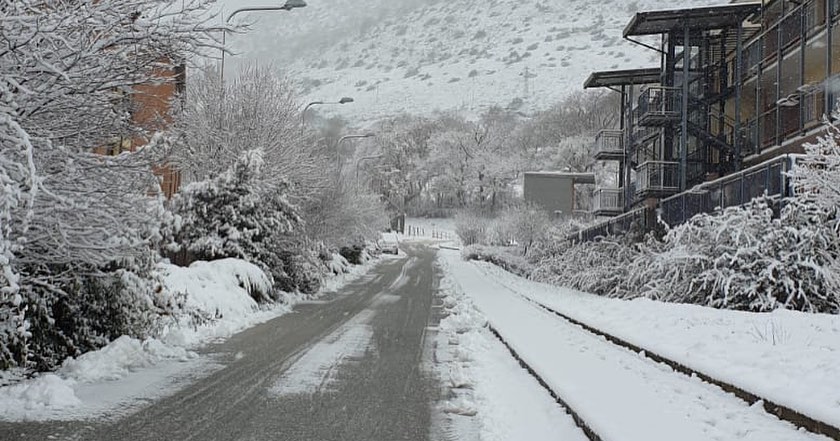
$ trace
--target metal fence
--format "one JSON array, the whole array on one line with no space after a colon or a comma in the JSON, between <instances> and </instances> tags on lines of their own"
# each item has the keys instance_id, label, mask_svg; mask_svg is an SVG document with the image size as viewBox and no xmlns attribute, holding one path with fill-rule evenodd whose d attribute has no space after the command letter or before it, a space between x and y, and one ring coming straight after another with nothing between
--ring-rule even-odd
<instances>
[{"instance_id":1,"label":"metal fence","mask_svg":"<svg viewBox=\"0 0 840 441\"><path fill-rule=\"evenodd\" d=\"M744 205L753 199L764 195L771 196L786 197L790 195L789 180L787 174L791 169L795 158L790 155L784 155L734 174L726 176L717 180L702 184L686 192L675 195L660 201L660 218L670 226L682 224L695 215L702 213L709 213L729 207Z\"/></svg>"},{"instance_id":2,"label":"metal fence","mask_svg":"<svg viewBox=\"0 0 840 441\"><path fill-rule=\"evenodd\" d=\"M641 207L611 219L607 221L585 229L573 234L568 238L573 242L582 242L593 241L601 237L626 234L634 228L640 231L648 231L654 227L650 223L655 212L653 208L647 207Z\"/></svg>"}]
</instances>

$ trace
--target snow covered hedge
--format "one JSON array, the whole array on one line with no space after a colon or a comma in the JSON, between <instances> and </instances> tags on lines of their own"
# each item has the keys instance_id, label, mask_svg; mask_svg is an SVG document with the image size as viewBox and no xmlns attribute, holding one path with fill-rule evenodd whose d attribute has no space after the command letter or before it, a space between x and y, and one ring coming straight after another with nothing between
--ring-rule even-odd
<instances>
[{"instance_id":1,"label":"snow covered hedge","mask_svg":"<svg viewBox=\"0 0 840 441\"><path fill-rule=\"evenodd\" d=\"M684 224L669 230L662 239L649 237L639 242L616 238L578 244L540 245L550 251L540 253L535 259L537 268L532 275L534 279L603 295L622 298L645 297L663 301L699 304L713 307L757 311L766 311L782 308L813 312L840 313L840 220L840 148L837 143L840 131L831 125L827 133L818 143L805 146L806 155L798 160L791 175L796 194L782 202L760 199L745 206L728 208L720 213L697 215Z\"/></svg>"},{"instance_id":2,"label":"snow covered hedge","mask_svg":"<svg viewBox=\"0 0 840 441\"><path fill-rule=\"evenodd\" d=\"M272 276L276 289L287 292L300 291L309 294L317 292L326 267L315 252L303 241L301 230L302 224L297 208L286 199L288 185L285 181L267 186L263 174L263 155L260 149L244 152L232 167L218 177L190 184L173 200L172 209L176 216L172 231L173 251L186 254L181 263L186 264L194 260L213 260L225 258L238 258L257 264ZM266 292L254 291L256 301L265 302L273 300Z\"/></svg>"}]
</instances>

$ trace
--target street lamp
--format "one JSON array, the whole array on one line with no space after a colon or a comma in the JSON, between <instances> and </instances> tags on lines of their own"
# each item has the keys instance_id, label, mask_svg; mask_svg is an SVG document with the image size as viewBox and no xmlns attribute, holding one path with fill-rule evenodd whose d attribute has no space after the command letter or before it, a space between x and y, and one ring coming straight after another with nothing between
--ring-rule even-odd
<instances>
[{"instance_id":1,"label":"street lamp","mask_svg":"<svg viewBox=\"0 0 840 441\"><path fill-rule=\"evenodd\" d=\"M367 133L365 134L361 134L347 135L343 136L337 141L335 145L335 149L337 154L338 169L339 175L342 167L340 151L339 148L342 142L348 139L353 139L368 138L375 137L375 133Z\"/></svg>"},{"instance_id":2,"label":"street lamp","mask_svg":"<svg viewBox=\"0 0 840 441\"><path fill-rule=\"evenodd\" d=\"M364 162L364 161L376 159L384 157L384 155L380 154L378 155L377 155L362 157L356 160L355 167L355 178L358 182L359 168L360 163Z\"/></svg>"},{"instance_id":3,"label":"street lamp","mask_svg":"<svg viewBox=\"0 0 840 441\"><path fill-rule=\"evenodd\" d=\"M341 105L354 102L354 99L351 97L343 97L338 101L332 102L318 101L314 101L307 104L304 108L301 115L301 126L303 127L305 124L305 115L307 110L311 107L317 105L341 104Z\"/></svg>"},{"instance_id":4,"label":"street lamp","mask_svg":"<svg viewBox=\"0 0 840 441\"><path fill-rule=\"evenodd\" d=\"M248 7L241 8L234 11L229 15L225 21L226 25L230 23L231 19L236 15L242 12L261 11L290 11L294 9L308 6L304 0L288 0L281 6ZM221 81L224 82L225 53L226 35L227 31L225 28L223 31L221 60Z\"/></svg>"}]
</instances>

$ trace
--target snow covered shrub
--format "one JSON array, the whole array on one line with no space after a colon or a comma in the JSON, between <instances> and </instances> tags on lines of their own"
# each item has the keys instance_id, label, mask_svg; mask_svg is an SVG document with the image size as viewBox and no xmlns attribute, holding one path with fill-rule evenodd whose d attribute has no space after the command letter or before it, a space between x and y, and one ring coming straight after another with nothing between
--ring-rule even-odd
<instances>
[{"instance_id":1,"label":"snow covered shrub","mask_svg":"<svg viewBox=\"0 0 840 441\"><path fill-rule=\"evenodd\" d=\"M233 167L217 178L188 185L173 201L173 210L178 216L173 234L177 249L187 250L195 260L213 260L225 258L239 258L258 264L272 276L277 289L289 292L298 291L309 294L317 292L320 287L320 281L326 268L319 259L316 251L310 249L299 235L303 228L296 207L286 200L288 186L284 184L265 188L262 177L262 155L260 150L252 150L243 154ZM267 301L271 299L260 297L257 301Z\"/></svg>"},{"instance_id":2,"label":"snow covered shrub","mask_svg":"<svg viewBox=\"0 0 840 441\"><path fill-rule=\"evenodd\" d=\"M151 195L160 187L151 172L154 146L115 156L92 155L91 150L112 147L115 139L150 138L151 127L137 127L128 107L136 85L165 81L159 73L174 68L180 57L188 58L214 42L218 27L209 23L209 4L203 0L176 2L153 0L118 0L80 3L64 0L46 2L4 1L0 14L0 109L0 320L0 368L13 365L43 368L56 364L58 357L97 347L119 333L140 334L145 324L140 314L147 299L145 288L125 283L124 274L133 273L145 279L158 245L162 202ZM171 19L177 8L178 19Z\"/></svg>"},{"instance_id":3,"label":"snow covered shrub","mask_svg":"<svg viewBox=\"0 0 840 441\"><path fill-rule=\"evenodd\" d=\"M462 258L465 260L474 260L492 263L511 273L528 278L531 274L533 270L533 265L522 256L512 253L510 247L487 246L479 244L466 246L462 252Z\"/></svg>"},{"instance_id":4,"label":"snow covered shrub","mask_svg":"<svg viewBox=\"0 0 840 441\"><path fill-rule=\"evenodd\" d=\"M544 255L538 260L532 278L542 282L565 286L584 291L601 295L610 295L615 289L628 275L628 265L638 253L635 247L629 246L615 238L608 238L599 241L578 243L562 242L557 244L557 252L550 255Z\"/></svg>"},{"instance_id":5,"label":"snow covered shrub","mask_svg":"<svg viewBox=\"0 0 840 441\"><path fill-rule=\"evenodd\" d=\"M487 238L488 220L476 214L467 212L462 212L455 216L455 232L459 237L463 245L467 246L475 244L485 243Z\"/></svg>"},{"instance_id":6,"label":"snow covered shrub","mask_svg":"<svg viewBox=\"0 0 840 441\"><path fill-rule=\"evenodd\" d=\"M72 279L61 286L34 284L25 286L24 292L29 308L27 315L30 337L26 359L29 366L38 370L52 370L66 358L97 349L123 335L141 338L146 336L155 319L155 312L150 301L151 286L149 280L122 270L94 276L71 273Z\"/></svg>"},{"instance_id":7,"label":"snow covered shrub","mask_svg":"<svg viewBox=\"0 0 840 441\"><path fill-rule=\"evenodd\" d=\"M347 246L343 247L339 250L339 254L347 260L350 264L358 265L362 263L361 258L364 247L360 245L355 245L351 246Z\"/></svg>"},{"instance_id":8,"label":"snow covered shrub","mask_svg":"<svg viewBox=\"0 0 840 441\"><path fill-rule=\"evenodd\" d=\"M514 237L523 250L523 255L527 256L533 245L547 236L551 225L551 221L547 212L539 207L532 205L525 205L521 207L512 209L508 211L505 217L510 223Z\"/></svg>"},{"instance_id":9,"label":"snow covered shrub","mask_svg":"<svg viewBox=\"0 0 840 441\"><path fill-rule=\"evenodd\" d=\"M233 166L216 178L189 184L172 202L172 210L177 216L174 235L175 243L187 250L198 260L212 260L231 257L245 259L254 259L259 256L268 254L274 251L265 248L270 240L272 246L281 245L285 239L299 224L296 208L285 200L286 185L281 185L269 192L260 187L263 158L260 150L253 150L243 154Z\"/></svg>"}]
</instances>

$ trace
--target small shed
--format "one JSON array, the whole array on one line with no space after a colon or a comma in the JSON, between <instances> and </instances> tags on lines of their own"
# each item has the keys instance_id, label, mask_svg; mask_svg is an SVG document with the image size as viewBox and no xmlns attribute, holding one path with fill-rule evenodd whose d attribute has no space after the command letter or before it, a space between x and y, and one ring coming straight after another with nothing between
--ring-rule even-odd
<instances>
[{"instance_id":1,"label":"small shed","mask_svg":"<svg viewBox=\"0 0 840 441\"><path fill-rule=\"evenodd\" d=\"M571 215L576 211L575 186L585 184L595 184L595 173L578 173L547 171L536 171L524 173L524 197L526 201L542 207L551 214L561 216Z\"/></svg>"}]
</instances>

